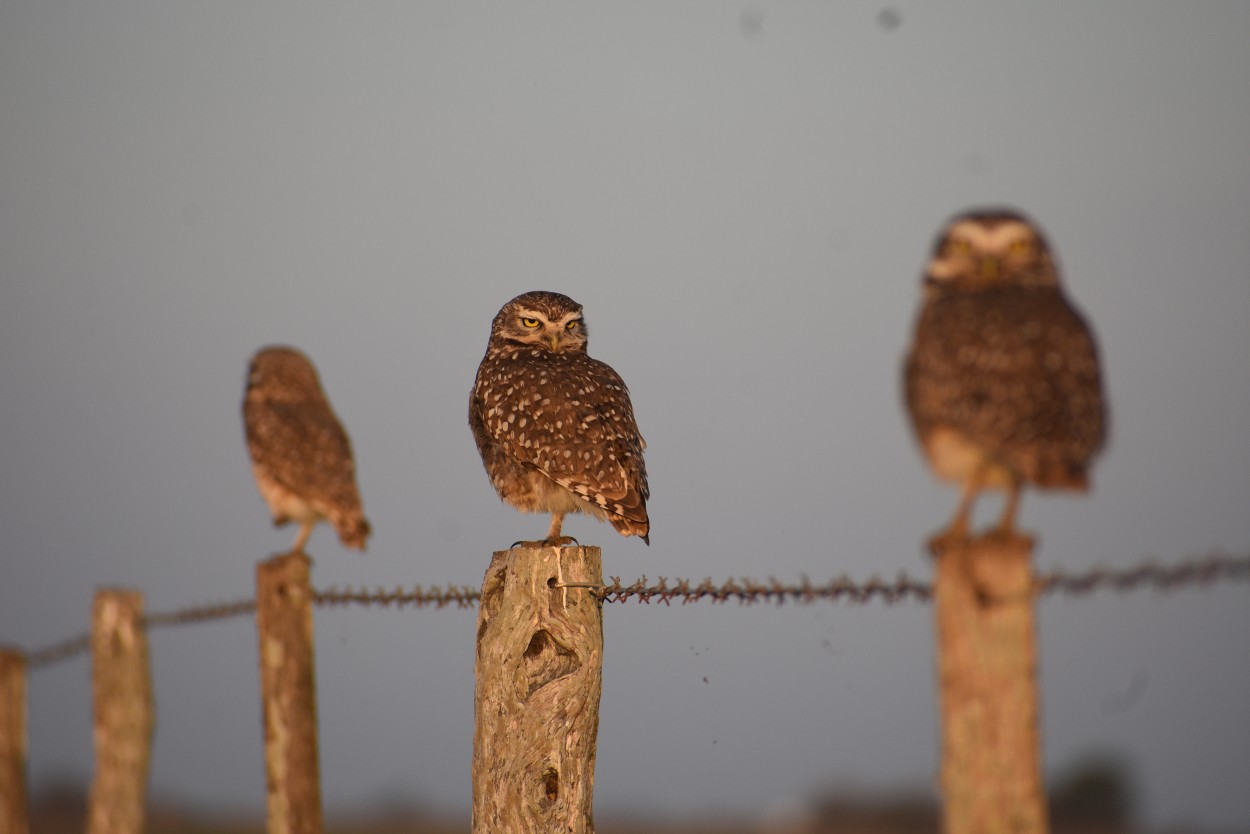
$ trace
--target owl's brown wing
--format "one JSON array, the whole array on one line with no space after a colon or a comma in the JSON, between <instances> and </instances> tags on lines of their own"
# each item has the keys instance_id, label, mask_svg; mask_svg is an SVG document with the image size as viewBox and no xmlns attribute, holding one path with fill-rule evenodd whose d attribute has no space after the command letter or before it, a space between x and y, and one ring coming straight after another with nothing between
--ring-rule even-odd
<instances>
[{"instance_id":1,"label":"owl's brown wing","mask_svg":"<svg viewBox=\"0 0 1250 834\"><path fill-rule=\"evenodd\" d=\"M270 478L289 491L307 501L343 512L359 511L361 503L355 479L355 468L350 442L340 423L326 403L311 401L293 402L257 401L247 400L244 407L247 444L254 464L263 469Z\"/></svg>"},{"instance_id":2,"label":"owl's brown wing","mask_svg":"<svg viewBox=\"0 0 1250 834\"><path fill-rule=\"evenodd\" d=\"M646 502L649 492L643 455L645 444L638 430L625 383L611 367L582 353L523 352L486 361L481 371L509 381L495 385L489 402L477 402L479 425L506 455L535 469L589 502L610 513L643 524L647 524Z\"/></svg>"},{"instance_id":3,"label":"owl's brown wing","mask_svg":"<svg viewBox=\"0 0 1250 834\"><path fill-rule=\"evenodd\" d=\"M989 291L938 296L922 312L905 373L906 399L915 427L922 438L938 427L953 429L1032 480L1044 483L1080 474L1105 441L1105 414L1097 351L1088 325L1055 288L1008 287Z\"/></svg>"}]
</instances>

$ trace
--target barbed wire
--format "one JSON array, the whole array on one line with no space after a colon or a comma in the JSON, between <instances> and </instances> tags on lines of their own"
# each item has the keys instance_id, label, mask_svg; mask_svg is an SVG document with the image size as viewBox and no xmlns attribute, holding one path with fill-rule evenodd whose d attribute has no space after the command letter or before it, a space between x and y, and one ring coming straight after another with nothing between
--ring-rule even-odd
<instances>
[{"instance_id":1,"label":"barbed wire","mask_svg":"<svg viewBox=\"0 0 1250 834\"><path fill-rule=\"evenodd\" d=\"M690 580L660 578L656 585L648 585L646 577L625 586L618 577L610 577L612 584L569 583L556 587L586 588L605 602L624 602L632 598L646 604L656 599L668 605L675 599L685 604L706 599L718 604L734 600L743 604L796 602L807 603L825 600L863 604L877 599L890 604L910 599L922 602L933 601L932 583L918 581L903 573L891 583L874 576L864 583L855 583L845 576L821 585L814 585L805 577L796 585L786 585L771 577L766 583L744 578L715 585L710 578L694 586ZM1101 590L1127 592L1145 586L1160 591L1169 591L1192 585L1207 585L1224 580L1250 579L1250 557L1214 553L1173 565L1161 565L1152 561L1127 569L1095 568L1078 574L1057 570L1036 575L1033 584L1034 593L1039 597L1067 594L1081 596Z\"/></svg>"},{"instance_id":2,"label":"barbed wire","mask_svg":"<svg viewBox=\"0 0 1250 834\"><path fill-rule=\"evenodd\" d=\"M26 665L28 669L36 669L58 663L87 652L90 648L90 633L84 633L68 639L31 651L26 654Z\"/></svg>"},{"instance_id":3,"label":"barbed wire","mask_svg":"<svg viewBox=\"0 0 1250 834\"><path fill-rule=\"evenodd\" d=\"M906 574L901 574L891 583L874 576L864 583L857 583L844 576L823 584L814 584L805 576L796 584L784 584L775 578L762 582L747 578L731 579L717 586L709 577L696 585L686 579L669 580L661 576L656 585L649 585L645 576L630 585L623 585L618 577L611 577L611 585L571 583L556 587L585 587L604 602L615 603L635 599L642 603L658 600L668 606L675 599L687 604L706 599L716 603L735 601L743 604L799 602L808 603L824 600L862 604L878 599L888 604L910 599L926 602L932 599L931 584L912 579Z\"/></svg>"},{"instance_id":4,"label":"barbed wire","mask_svg":"<svg viewBox=\"0 0 1250 834\"><path fill-rule=\"evenodd\" d=\"M253 613L256 609L256 602L252 598L230 602L192 606L168 612L159 612L146 615L141 619L146 630L168 626L190 624L227 619ZM35 669L57 663L87 652L91 649L91 636L88 631L72 637L27 653L26 662L28 668Z\"/></svg>"},{"instance_id":5,"label":"barbed wire","mask_svg":"<svg viewBox=\"0 0 1250 834\"><path fill-rule=\"evenodd\" d=\"M1152 560L1129 569L1114 570L1103 568L1096 568L1082 573L1070 574L1060 570L1043 573L1035 577L1034 586L1039 595L1062 593L1080 596L1105 588L1124 593L1145 586L1161 591L1169 591L1192 585L1207 585L1224 580L1250 580L1250 556L1233 556L1220 551L1172 565L1161 565Z\"/></svg>"},{"instance_id":6,"label":"barbed wire","mask_svg":"<svg viewBox=\"0 0 1250 834\"><path fill-rule=\"evenodd\" d=\"M436 588L426 591L419 584L411 591L406 591L397 586L393 592L379 588L374 591L354 590L350 585L341 590L334 588L323 591L313 591L313 603L320 607L340 607L350 605L359 605L367 607L389 607L393 605L400 609L407 607L432 607L440 609L446 607L471 608L480 600L480 591L467 586L448 586L444 591Z\"/></svg>"},{"instance_id":7,"label":"barbed wire","mask_svg":"<svg viewBox=\"0 0 1250 834\"><path fill-rule=\"evenodd\" d=\"M173 611L148 614L143 619L145 627L149 629L167 626L192 624L227 619L256 613L257 605L255 599L244 599L230 602L190 607Z\"/></svg>"},{"instance_id":8,"label":"barbed wire","mask_svg":"<svg viewBox=\"0 0 1250 834\"><path fill-rule=\"evenodd\" d=\"M933 586L902 573L893 582L874 577L860 583L843 576L819 585L804 577L796 584L785 584L774 578L762 582L746 578L730 579L718 585L708 578L695 585L691 580L661 577L652 585L645 576L627 586L617 577L610 577L610 584L568 583L556 587L586 589L605 603L622 603L632 599L648 604L654 600L670 605L675 600L685 604L706 600L719 604L734 601L744 605L793 602L803 604L826 601L862 604L878 600L890 605L907 600L931 602ZM1038 597L1063 595L1082 596L1101 590L1126 592L1145 587L1165 592L1195 585L1207 585L1229 580L1250 580L1250 557L1216 552L1171 565L1161 565L1152 560L1127 569L1096 568L1078 573L1055 570L1036 575L1033 588ZM410 590L335 588L311 591L314 606L330 608L356 605L364 607L471 608L480 601L480 591L466 585L426 589L419 585ZM253 598L147 614L142 621L148 629L229 619L255 613L257 605ZM26 653L27 668L34 669L49 666L90 651L90 633L84 633Z\"/></svg>"}]
</instances>

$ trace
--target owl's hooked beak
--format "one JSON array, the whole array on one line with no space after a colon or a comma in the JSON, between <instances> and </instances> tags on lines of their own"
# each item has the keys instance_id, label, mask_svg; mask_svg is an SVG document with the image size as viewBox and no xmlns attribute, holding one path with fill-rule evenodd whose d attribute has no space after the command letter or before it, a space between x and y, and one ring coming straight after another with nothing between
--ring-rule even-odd
<instances>
[{"instance_id":1,"label":"owl's hooked beak","mask_svg":"<svg viewBox=\"0 0 1250 834\"><path fill-rule=\"evenodd\" d=\"M549 339L552 351L554 352L558 351L558 347L560 339L559 331L551 334Z\"/></svg>"},{"instance_id":2,"label":"owl's hooked beak","mask_svg":"<svg viewBox=\"0 0 1250 834\"><path fill-rule=\"evenodd\" d=\"M997 279L1001 271L1001 261L998 257L990 256L985 256L979 260L979 266L980 276L987 281L991 281Z\"/></svg>"}]
</instances>

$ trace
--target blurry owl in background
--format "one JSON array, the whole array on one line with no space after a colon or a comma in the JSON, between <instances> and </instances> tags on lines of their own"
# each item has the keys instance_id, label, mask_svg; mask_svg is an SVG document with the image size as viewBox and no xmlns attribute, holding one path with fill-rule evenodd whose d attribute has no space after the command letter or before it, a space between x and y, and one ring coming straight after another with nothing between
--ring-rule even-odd
<instances>
[{"instance_id":1,"label":"blurry owl in background","mask_svg":"<svg viewBox=\"0 0 1250 834\"><path fill-rule=\"evenodd\" d=\"M333 524L345 546L363 551L372 529L363 514L350 442L323 392L315 368L307 357L291 347L274 346L261 349L251 360L242 408L246 440L258 489L268 506L276 527L293 521L301 525L291 551L300 553L318 521L327 520Z\"/></svg>"},{"instance_id":2,"label":"blurry owl in background","mask_svg":"<svg viewBox=\"0 0 1250 834\"><path fill-rule=\"evenodd\" d=\"M649 544L649 520L646 507L649 491L643 456L645 443L637 428L627 386L613 368L587 355L588 334L581 306L565 295L552 292L528 292L508 301L494 318L486 353L479 367L469 403L469 423L488 476L502 499L520 511L553 513L546 540L525 544L558 546L574 542L561 534L566 513L581 512L609 522L623 536L638 536Z\"/></svg>"},{"instance_id":3,"label":"blurry owl in background","mask_svg":"<svg viewBox=\"0 0 1250 834\"><path fill-rule=\"evenodd\" d=\"M923 299L904 373L906 407L931 468L939 477L962 485L961 500L947 535L968 536L972 506L979 491L990 488L1006 490L1007 500L996 533L1012 535L1022 486L1027 483L1045 489L1086 491L1092 459L1104 446L1108 428L1098 352L1089 326L1065 296L1053 255L1041 231L1027 217L1007 209L982 209L955 216L940 234L923 279Z\"/></svg>"}]
</instances>

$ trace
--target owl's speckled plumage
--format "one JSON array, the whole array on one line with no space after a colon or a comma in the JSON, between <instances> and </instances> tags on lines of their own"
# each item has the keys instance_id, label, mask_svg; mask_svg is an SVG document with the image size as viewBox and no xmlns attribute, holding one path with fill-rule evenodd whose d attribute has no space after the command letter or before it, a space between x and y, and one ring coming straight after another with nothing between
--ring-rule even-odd
<instances>
[{"instance_id":1,"label":"owl's speckled plumage","mask_svg":"<svg viewBox=\"0 0 1250 834\"><path fill-rule=\"evenodd\" d=\"M291 347L275 346L262 349L252 358L242 407L246 439L257 487L271 511L275 527L294 521L301 525L291 552L300 552L318 520L327 520L334 525L344 545L364 551L371 528L363 514L350 442L321 388L317 372L306 356Z\"/></svg>"},{"instance_id":2,"label":"owl's speckled plumage","mask_svg":"<svg viewBox=\"0 0 1250 834\"><path fill-rule=\"evenodd\" d=\"M1107 423L1098 354L1089 326L1063 294L1055 262L1044 236L1032 222L1014 211L991 209L965 213L952 219L940 235L924 278L924 298L905 367L905 393L908 412L932 469L939 477L961 483L964 492L949 533L966 536L972 504L981 488L1004 488L1009 496L997 531L1011 534L1022 484L1029 483L1045 489L1087 490L1090 463L1106 442Z\"/></svg>"},{"instance_id":3,"label":"owl's speckled plumage","mask_svg":"<svg viewBox=\"0 0 1250 834\"><path fill-rule=\"evenodd\" d=\"M543 544L556 545L572 541L561 535L562 518L568 512L582 512L607 521L624 536L638 536L649 544L649 520L646 508L649 492L643 454L646 445L637 428L627 386L609 365L586 355L587 333L581 306L565 295L542 291L522 294L505 304L494 318L485 356L479 366L469 405L469 422L488 476L502 499L522 512L552 512L552 523Z\"/></svg>"}]
</instances>

